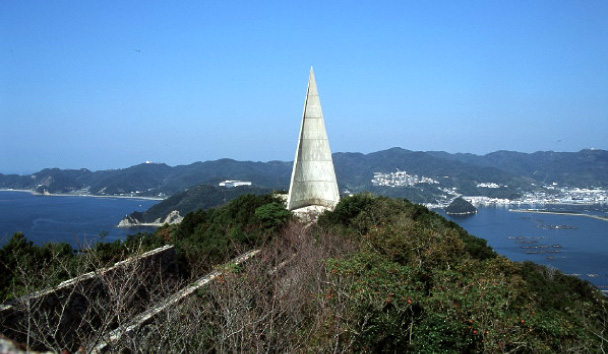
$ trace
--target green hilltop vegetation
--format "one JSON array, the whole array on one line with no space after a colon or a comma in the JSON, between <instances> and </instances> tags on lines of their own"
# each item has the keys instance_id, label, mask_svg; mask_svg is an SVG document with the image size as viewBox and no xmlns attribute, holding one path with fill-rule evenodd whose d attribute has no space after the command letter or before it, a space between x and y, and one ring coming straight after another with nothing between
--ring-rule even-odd
<instances>
[{"instance_id":1,"label":"green hilltop vegetation","mask_svg":"<svg viewBox=\"0 0 608 354\"><path fill-rule=\"evenodd\" d=\"M608 304L606 298L589 283L530 262L518 263L497 255L482 239L470 235L456 224L421 206L405 200L361 194L343 198L334 211L322 214L317 223L309 227L294 220L279 200L272 196L247 194L239 197L221 207L189 213L181 224L159 228L154 234L130 236L126 241L98 245L83 254L77 254L66 245L34 246L21 235L15 235L0 251L3 300L36 287L43 287L46 280L55 281L72 275L78 264L92 255L107 262L168 243L176 246L185 285L233 256L253 248L261 248L261 254L242 267L224 268L227 273L163 318L115 351L201 352L202 348L211 352L318 352L387 353L404 352L427 353L500 352L524 353L601 352L607 349ZM40 274L55 274L41 280Z\"/></svg>"},{"instance_id":2,"label":"green hilltop vegetation","mask_svg":"<svg viewBox=\"0 0 608 354\"><path fill-rule=\"evenodd\" d=\"M205 185L197 185L179 193L177 193L153 206L143 212L134 212L129 215L140 222L149 223L153 222L159 218L164 219L171 211L178 211L181 215L185 215L190 212L198 210L204 210L223 205L232 200L240 196L247 194L253 194L258 195L272 193L270 189L251 186L240 186L237 188L229 188Z\"/></svg>"},{"instance_id":3,"label":"green hilltop vegetation","mask_svg":"<svg viewBox=\"0 0 608 354\"><path fill-rule=\"evenodd\" d=\"M183 278L190 278L191 265L196 265L197 269L195 276L210 270L212 266L227 261L241 251L260 245L268 234L277 227L272 222L281 223L288 219L291 214L283 208L280 200L269 194L264 195L246 194L221 207L189 213L179 225L161 227L152 234L140 233L128 236L124 242L117 240L111 243L103 243L103 233L100 238L100 242L80 250L73 249L71 245L66 243L50 243L40 246L35 245L21 233L14 234L0 250L0 302L49 286L54 286L65 280L80 274L113 264L135 254L142 253L170 243L177 247ZM277 212L276 220L267 220L264 211L270 209Z\"/></svg>"},{"instance_id":4,"label":"green hilltop vegetation","mask_svg":"<svg viewBox=\"0 0 608 354\"><path fill-rule=\"evenodd\" d=\"M463 197L459 197L454 199L451 203L445 210L447 214L472 214L477 212L477 208L469 202L462 198Z\"/></svg>"},{"instance_id":5,"label":"green hilltop vegetation","mask_svg":"<svg viewBox=\"0 0 608 354\"><path fill-rule=\"evenodd\" d=\"M333 159L340 189L347 189L354 193L370 191L376 194L409 199L415 202L433 202L446 193L442 190L456 188L460 194L505 198L517 197L524 192L537 189L556 181L560 186L583 187L608 187L608 150L582 150L578 152L547 152L525 153L501 151L483 155L412 151L399 148L393 148L368 154L354 153L333 153ZM292 166L292 162L274 161L266 162L236 161L229 158L172 167L158 163L146 163L122 169L100 171L47 169L25 176L0 174L0 188L25 189L39 192L60 193L86 193L96 195L129 195L154 197L174 195L196 185L217 185L221 180L232 179L251 181L254 186L276 190L287 189ZM390 173L398 170L431 178L439 183L396 187L374 186L371 181L375 172ZM477 183L492 182L500 184L502 188L478 188Z\"/></svg>"}]
</instances>

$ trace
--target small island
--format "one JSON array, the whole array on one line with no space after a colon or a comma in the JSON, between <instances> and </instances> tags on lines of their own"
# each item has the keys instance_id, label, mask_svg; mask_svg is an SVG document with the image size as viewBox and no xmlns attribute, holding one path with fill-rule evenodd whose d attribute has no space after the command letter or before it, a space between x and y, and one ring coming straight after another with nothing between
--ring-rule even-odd
<instances>
[{"instance_id":1,"label":"small island","mask_svg":"<svg viewBox=\"0 0 608 354\"><path fill-rule=\"evenodd\" d=\"M446 214L453 215L464 215L473 214L477 213L477 208L467 201L460 196L452 201L450 205L446 209Z\"/></svg>"}]
</instances>

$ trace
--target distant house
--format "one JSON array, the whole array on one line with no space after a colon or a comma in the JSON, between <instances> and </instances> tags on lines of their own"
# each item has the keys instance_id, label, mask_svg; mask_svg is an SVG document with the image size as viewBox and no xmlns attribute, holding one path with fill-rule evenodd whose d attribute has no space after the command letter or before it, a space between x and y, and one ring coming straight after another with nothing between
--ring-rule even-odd
<instances>
[{"instance_id":1,"label":"distant house","mask_svg":"<svg viewBox=\"0 0 608 354\"><path fill-rule=\"evenodd\" d=\"M252 182L248 181L230 180L226 180L219 183L219 186L229 188L241 186L251 186L252 184Z\"/></svg>"}]
</instances>

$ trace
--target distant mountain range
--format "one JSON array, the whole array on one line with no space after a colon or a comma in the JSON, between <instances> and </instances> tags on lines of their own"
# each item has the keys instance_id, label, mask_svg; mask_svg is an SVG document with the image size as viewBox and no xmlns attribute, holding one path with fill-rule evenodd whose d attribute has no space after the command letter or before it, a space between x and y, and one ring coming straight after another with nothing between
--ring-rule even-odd
<instances>
[{"instance_id":1,"label":"distant mountain range","mask_svg":"<svg viewBox=\"0 0 608 354\"><path fill-rule=\"evenodd\" d=\"M0 188L7 189L19 189L30 190L40 193L48 192L52 194L67 193L73 193L99 195L116 195L158 197L170 196L193 186L202 184L217 185L221 180L234 179L252 181L254 185L275 189L284 188L288 184L291 171L291 163L275 161L266 162L237 161L230 159L221 159L214 161L200 162L172 167L162 163L145 163L122 169L97 171L93 172L87 169L71 170L64 170L56 168L48 168L30 175L6 175L0 174Z\"/></svg>"},{"instance_id":2,"label":"distant mountain range","mask_svg":"<svg viewBox=\"0 0 608 354\"><path fill-rule=\"evenodd\" d=\"M341 191L359 192L367 190L379 194L408 198L414 201L429 201L435 199L449 189L465 195L482 195L500 197L508 197L555 182L562 186L608 188L608 150L582 150L578 152L544 152L526 153L499 151L483 155L457 153L412 151L399 148L393 148L368 154L354 153L334 153L333 158L339 185ZM230 159L221 159L171 167L165 164L147 163L116 170L91 171L86 169L75 170L45 169L31 175L0 175L0 189L24 189L44 193L70 193L100 195L158 196L167 197L201 184L216 185L221 181L229 179L251 181L253 186L275 190L287 190L292 167L292 162L275 161L265 162L237 161ZM484 188L479 185L491 184L494 188Z\"/></svg>"}]
</instances>

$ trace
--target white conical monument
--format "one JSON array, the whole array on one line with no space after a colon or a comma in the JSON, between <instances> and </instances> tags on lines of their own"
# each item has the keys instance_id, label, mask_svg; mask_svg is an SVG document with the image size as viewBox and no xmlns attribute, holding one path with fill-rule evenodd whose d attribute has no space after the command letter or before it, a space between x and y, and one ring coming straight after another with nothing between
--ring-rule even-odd
<instances>
[{"instance_id":1,"label":"white conical monument","mask_svg":"<svg viewBox=\"0 0 608 354\"><path fill-rule=\"evenodd\" d=\"M299 138L293 168L287 202L287 209L292 210L310 206L322 206L333 210L339 201L339 192L333 162L316 84L312 67L311 67Z\"/></svg>"}]
</instances>

